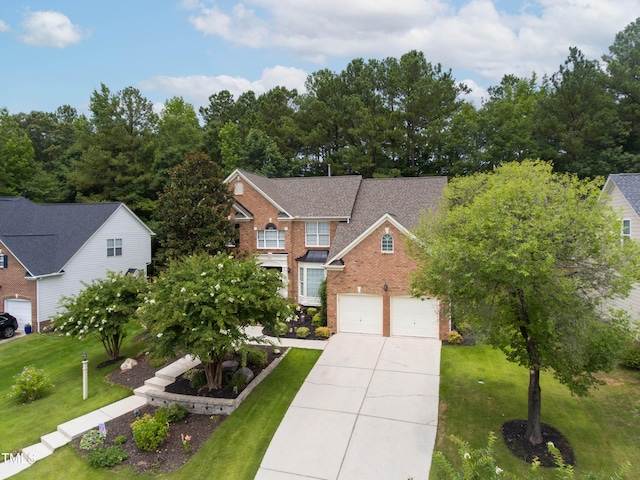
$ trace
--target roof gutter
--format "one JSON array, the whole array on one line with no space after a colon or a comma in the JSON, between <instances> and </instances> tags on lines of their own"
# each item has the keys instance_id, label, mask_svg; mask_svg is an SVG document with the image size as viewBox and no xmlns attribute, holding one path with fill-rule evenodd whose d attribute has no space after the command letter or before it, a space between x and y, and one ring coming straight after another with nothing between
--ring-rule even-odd
<instances>
[{"instance_id":1,"label":"roof gutter","mask_svg":"<svg viewBox=\"0 0 640 480\"><path fill-rule=\"evenodd\" d=\"M49 274L34 276L29 277L25 277L26 280L35 281L46 278L61 276L65 273L64 272L65 271L60 272Z\"/></svg>"}]
</instances>

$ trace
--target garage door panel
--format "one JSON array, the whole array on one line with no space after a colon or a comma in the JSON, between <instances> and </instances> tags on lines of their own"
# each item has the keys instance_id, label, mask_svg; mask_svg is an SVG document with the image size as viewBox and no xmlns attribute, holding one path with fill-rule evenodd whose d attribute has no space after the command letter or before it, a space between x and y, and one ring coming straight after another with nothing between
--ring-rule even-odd
<instances>
[{"instance_id":1,"label":"garage door panel","mask_svg":"<svg viewBox=\"0 0 640 480\"><path fill-rule=\"evenodd\" d=\"M6 299L4 302L4 311L5 311L13 315L18 320L18 329L23 331L26 324L31 324L32 318L31 301L19 299Z\"/></svg>"},{"instance_id":2,"label":"garage door panel","mask_svg":"<svg viewBox=\"0 0 640 480\"><path fill-rule=\"evenodd\" d=\"M383 305L381 296L354 294L338 294L338 327L340 332L349 333L382 334Z\"/></svg>"},{"instance_id":3,"label":"garage door panel","mask_svg":"<svg viewBox=\"0 0 640 480\"><path fill-rule=\"evenodd\" d=\"M391 328L391 336L407 336L420 337L439 338L439 303L437 299L427 298L422 299L406 296L392 296L390 304Z\"/></svg>"}]
</instances>

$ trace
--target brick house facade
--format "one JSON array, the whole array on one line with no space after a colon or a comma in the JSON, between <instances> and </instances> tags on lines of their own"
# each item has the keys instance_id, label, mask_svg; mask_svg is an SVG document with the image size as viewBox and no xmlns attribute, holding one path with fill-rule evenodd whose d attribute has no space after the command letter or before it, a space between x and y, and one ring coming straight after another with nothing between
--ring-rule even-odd
<instances>
[{"instance_id":1,"label":"brick house facade","mask_svg":"<svg viewBox=\"0 0 640 480\"><path fill-rule=\"evenodd\" d=\"M396 335L446 337L450 327L448 318L442 314L438 299L419 299L411 297L410 274L415 266L407 251L406 239L413 238L410 229L416 227L423 212L437 206L446 182L444 177L380 179L364 179L358 176L281 178L272 179L237 169L225 181L235 195L234 216L237 235L236 245L239 251L257 255L260 262L267 268L278 268L282 273L288 296L301 305L318 307L317 283L325 278L327 283L327 323L332 332L376 333L386 336Z\"/></svg>"}]
</instances>

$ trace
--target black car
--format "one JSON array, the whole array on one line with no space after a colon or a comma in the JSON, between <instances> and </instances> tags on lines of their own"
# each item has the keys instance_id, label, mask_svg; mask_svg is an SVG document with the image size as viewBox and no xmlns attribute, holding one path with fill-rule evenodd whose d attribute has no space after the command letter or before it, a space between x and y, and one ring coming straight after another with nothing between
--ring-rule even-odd
<instances>
[{"instance_id":1,"label":"black car","mask_svg":"<svg viewBox=\"0 0 640 480\"><path fill-rule=\"evenodd\" d=\"M18 323L15 317L8 313L4 312L0 314L0 337L5 338L9 338L13 337L15 331L18 327Z\"/></svg>"}]
</instances>

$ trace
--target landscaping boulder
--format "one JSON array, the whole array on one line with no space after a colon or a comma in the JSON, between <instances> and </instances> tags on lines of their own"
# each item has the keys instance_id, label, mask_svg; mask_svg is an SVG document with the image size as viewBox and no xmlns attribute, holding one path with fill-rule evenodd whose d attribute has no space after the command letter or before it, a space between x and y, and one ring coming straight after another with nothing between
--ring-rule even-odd
<instances>
[{"instance_id":1,"label":"landscaping boulder","mask_svg":"<svg viewBox=\"0 0 640 480\"><path fill-rule=\"evenodd\" d=\"M130 358L127 358L122 364L120 368L122 371L126 371L131 369L135 366L136 366L138 362L134 359Z\"/></svg>"},{"instance_id":2,"label":"landscaping boulder","mask_svg":"<svg viewBox=\"0 0 640 480\"><path fill-rule=\"evenodd\" d=\"M227 360L222 363L222 369L223 373L232 373L239 369L239 362L234 360Z\"/></svg>"},{"instance_id":3,"label":"landscaping boulder","mask_svg":"<svg viewBox=\"0 0 640 480\"><path fill-rule=\"evenodd\" d=\"M253 378L254 374L252 370L246 367L245 367L236 371L233 377L235 379L242 375L245 377L245 385L249 383Z\"/></svg>"}]
</instances>

